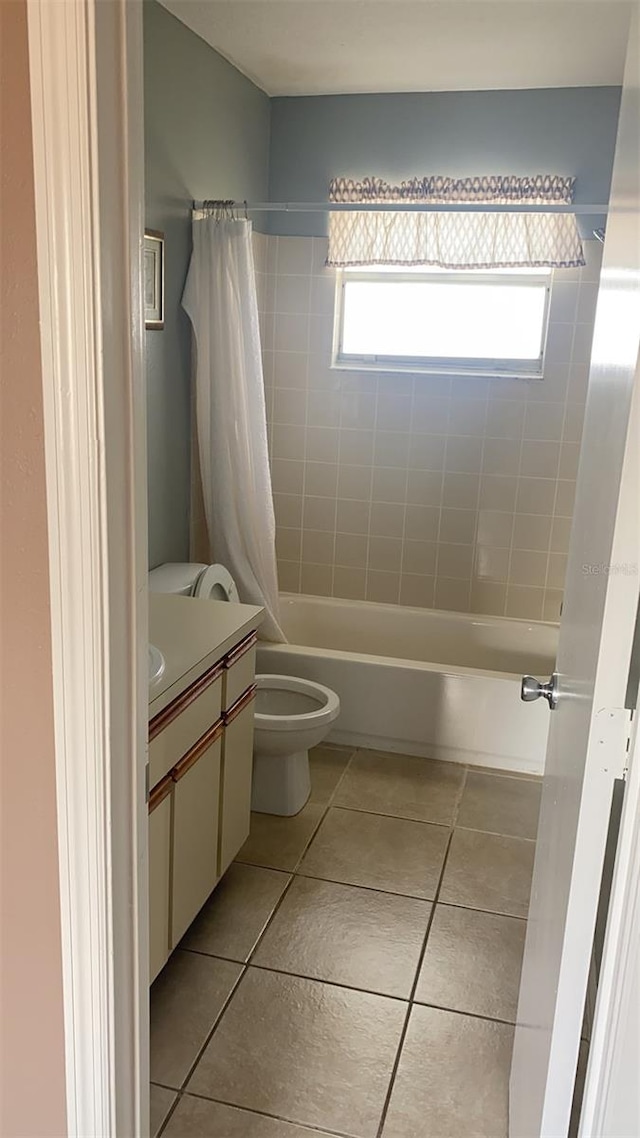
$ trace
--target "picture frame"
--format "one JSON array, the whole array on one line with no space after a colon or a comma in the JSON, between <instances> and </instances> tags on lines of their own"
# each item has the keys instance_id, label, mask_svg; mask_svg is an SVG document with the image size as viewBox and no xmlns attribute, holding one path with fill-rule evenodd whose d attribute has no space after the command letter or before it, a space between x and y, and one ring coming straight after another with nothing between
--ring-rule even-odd
<instances>
[{"instance_id":1,"label":"picture frame","mask_svg":"<svg viewBox=\"0 0 640 1138\"><path fill-rule=\"evenodd\" d=\"M164 232L148 229L144 233L144 276L143 280L144 294L145 330L162 330L164 326Z\"/></svg>"}]
</instances>

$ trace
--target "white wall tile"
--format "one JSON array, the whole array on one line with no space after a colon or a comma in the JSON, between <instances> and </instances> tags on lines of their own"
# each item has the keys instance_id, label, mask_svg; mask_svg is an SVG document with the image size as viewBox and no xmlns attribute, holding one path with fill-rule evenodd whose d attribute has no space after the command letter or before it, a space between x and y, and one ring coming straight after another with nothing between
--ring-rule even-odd
<instances>
[{"instance_id":1,"label":"white wall tile","mask_svg":"<svg viewBox=\"0 0 640 1138\"><path fill-rule=\"evenodd\" d=\"M543 380L383 373L334 369L330 366L336 278L325 266L326 240L317 238L262 238L256 248L274 498L278 531L278 556L282 588L396 603L511 615L529 619L556 619L561 601L588 378L588 367L601 252L596 242L586 242L587 267L580 271L559 271L553 275L545 373Z\"/></svg>"},{"instance_id":2,"label":"white wall tile","mask_svg":"<svg viewBox=\"0 0 640 1138\"><path fill-rule=\"evenodd\" d=\"M386 572L368 569L366 580L366 599L373 602L398 604L400 591L400 573Z\"/></svg>"}]
</instances>

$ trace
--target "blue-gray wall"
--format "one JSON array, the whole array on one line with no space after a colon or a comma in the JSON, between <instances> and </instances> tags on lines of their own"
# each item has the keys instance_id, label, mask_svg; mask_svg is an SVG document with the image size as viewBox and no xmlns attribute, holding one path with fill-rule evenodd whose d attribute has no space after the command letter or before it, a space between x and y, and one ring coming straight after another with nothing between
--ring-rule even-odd
<instances>
[{"instance_id":1,"label":"blue-gray wall","mask_svg":"<svg viewBox=\"0 0 640 1138\"><path fill-rule=\"evenodd\" d=\"M165 233L165 329L146 332L147 366L149 509L149 566L169 560L186 560L189 553L190 451L190 327L180 303L191 247L191 203L194 198L264 199L267 195L270 108L268 97L154 0L146 0L144 7L146 226Z\"/></svg>"},{"instance_id":2,"label":"blue-gray wall","mask_svg":"<svg viewBox=\"0 0 640 1138\"><path fill-rule=\"evenodd\" d=\"M149 565L188 558L190 490L190 325L179 305L190 254L190 201L208 197L262 200L326 201L330 177L378 175L394 180L430 173L464 174L557 172L577 175L576 201L606 201L608 197L620 95L619 88L462 92L269 98L154 0L144 0L145 95L146 225L165 232L165 330L147 333L149 513ZM263 214L256 219L257 228L280 234L325 235L327 214Z\"/></svg>"},{"instance_id":3,"label":"blue-gray wall","mask_svg":"<svg viewBox=\"0 0 640 1138\"><path fill-rule=\"evenodd\" d=\"M353 95L271 99L270 201L325 201L332 176L381 176L393 181L429 174L463 175L504 173L525 174L550 172L577 176L576 202L600 203L608 200L620 97L620 88L596 87L534 90ZM323 236L326 232L327 214L270 214L270 233Z\"/></svg>"}]
</instances>

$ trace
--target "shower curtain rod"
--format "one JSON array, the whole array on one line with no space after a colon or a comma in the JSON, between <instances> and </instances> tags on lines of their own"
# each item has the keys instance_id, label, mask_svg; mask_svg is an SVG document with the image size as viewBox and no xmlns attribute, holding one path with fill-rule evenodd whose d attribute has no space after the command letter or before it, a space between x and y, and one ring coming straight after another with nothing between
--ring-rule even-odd
<instances>
[{"instance_id":1,"label":"shower curtain rod","mask_svg":"<svg viewBox=\"0 0 640 1138\"><path fill-rule=\"evenodd\" d=\"M608 204L549 203L545 204L515 203L500 204L492 203L460 203L386 202L382 203L324 202L268 202L254 203L242 201L227 201L208 200L193 202L193 211L200 212L206 208L223 207L234 210L252 212L307 212L311 213L363 211L418 212L544 213L600 215L608 213Z\"/></svg>"}]
</instances>

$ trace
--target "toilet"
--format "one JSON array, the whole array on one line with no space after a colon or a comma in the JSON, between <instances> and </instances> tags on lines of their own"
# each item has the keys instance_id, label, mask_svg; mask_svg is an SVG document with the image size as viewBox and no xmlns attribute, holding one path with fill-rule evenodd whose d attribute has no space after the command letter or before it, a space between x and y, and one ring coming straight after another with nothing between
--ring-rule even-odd
<instances>
[{"instance_id":1,"label":"toilet","mask_svg":"<svg viewBox=\"0 0 640 1138\"><path fill-rule=\"evenodd\" d=\"M340 712L339 696L330 689L309 680L283 675L260 675L256 676L256 699L252 796L252 807L255 811L290 816L299 812L308 800L311 788L308 751L323 740Z\"/></svg>"},{"instance_id":2,"label":"toilet","mask_svg":"<svg viewBox=\"0 0 640 1138\"><path fill-rule=\"evenodd\" d=\"M330 689L309 680L285 675L257 675L252 794L253 811L286 816L297 814L307 802L311 790L308 750L322 742L340 712L339 696ZM200 563L165 563L149 572L149 588L152 592L177 594L213 600L240 602L236 585L227 569L220 564L207 565Z\"/></svg>"}]
</instances>

